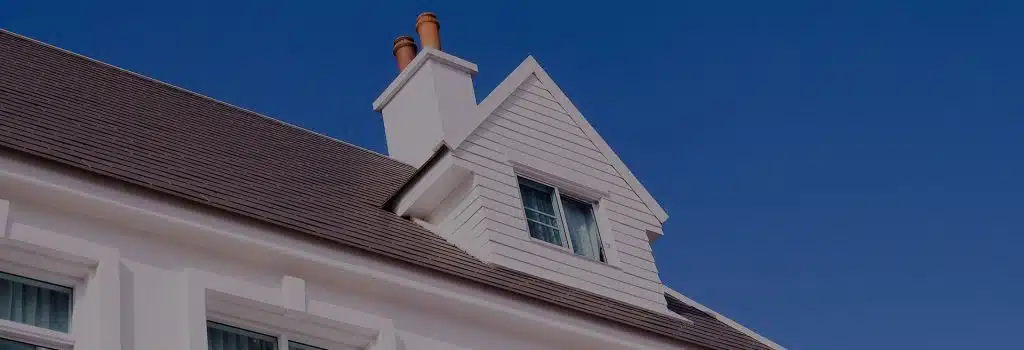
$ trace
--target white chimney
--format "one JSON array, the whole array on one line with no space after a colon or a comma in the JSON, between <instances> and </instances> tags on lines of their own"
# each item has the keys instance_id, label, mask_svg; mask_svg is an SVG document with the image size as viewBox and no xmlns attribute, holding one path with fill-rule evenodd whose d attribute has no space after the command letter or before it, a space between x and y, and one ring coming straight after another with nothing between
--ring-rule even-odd
<instances>
[{"instance_id":1,"label":"white chimney","mask_svg":"<svg viewBox=\"0 0 1024 350\"><path fill-rule=\"evenodd\" d=\"M477 72L476 65L426 44L436 42L439 48L436 17L430 14L427 21L423 21L425 14L420 16L417 27L425 46L405 67L373 104L373 109L383 114L389 156L416 167L420 166L433 155L443 142L451 146L453 140L464 138L472 130L476 101L472 78ZM399 65L403 66L402 58L398 54Z\"/></svg>"}]
</instances>

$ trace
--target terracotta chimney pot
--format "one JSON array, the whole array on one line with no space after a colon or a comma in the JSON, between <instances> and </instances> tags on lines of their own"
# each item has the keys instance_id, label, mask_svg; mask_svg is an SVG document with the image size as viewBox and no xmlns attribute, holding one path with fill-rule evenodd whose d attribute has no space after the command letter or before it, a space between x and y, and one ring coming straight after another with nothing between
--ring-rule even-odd
<instances>
[{"instance_id":1,"label":"terracotta chimney pot","mask_svg":"<svg viewBox=\"0 0 1024 350\"><path fill-rule=\"evenodd\" d=\"M416 30L419 35L424 48L428 47L441 50L441 45L439 33L439 22L435 14L431 12L424 12L417 17Z\"/></svg>"},{"instance_id":2,"label":"terracotta chimney pot","mask_svg":"<svg viewBox=\"0 0 1024 350\"><path fill-rule=\"evenodd\" d=\"M414 59L417 53L417 47L413 38L409 36L400 36L394 40L393 47L393 53L396 58L400 72Z\"/></svg>"}]
</instances>

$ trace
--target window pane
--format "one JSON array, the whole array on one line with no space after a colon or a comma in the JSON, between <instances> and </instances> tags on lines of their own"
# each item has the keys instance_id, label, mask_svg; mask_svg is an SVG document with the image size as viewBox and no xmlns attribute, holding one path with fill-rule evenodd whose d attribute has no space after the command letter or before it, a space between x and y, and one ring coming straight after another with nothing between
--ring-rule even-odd
<instances>
[{"instance_id":1,"label":"window pane","mask_svg":"<svg viewBox=\"0 0 1024 350\"><path fill-rule=\"evenodd\" d=\"M208 331L208 350L277 350L277 340L275 337L213 322L208 322L207 333Z\"/></svg>"},{"instance_id":2,"label":"window pane","mask_svg":"<svg viewBox=\"0 0 1024 350\"><path fill-rule=\"evenodd\" d=\"M33 350L44 349L46 348L38 347L33 345L22 343L0 338L0 350Z\"/></svg>"},{"instance_id":3,"label":"window pane","mask_svg":"<svg viewBox=\"0 0 1024 350\"><path fill-rule=\"evenodd\" d=\"M289 341L289 350L326 350L326 349L315 347L308 345Z\"/></svg>"},{"instance_id":4,"label":"window pane","mask_svg":"<svg viewBox=\"0 0 1024 350\"><path fill-rule=\"evenodd\" d=\"M51 284L32 279L0 272L0 319L21 323L62 332L68 332L71 310L71 288Z\"/></svg>"},{"instance_id":5,"label":"window pane","mask_svg":"<svg viewBox=\"0 0 1024 350\"><path fill-rule=\"evenodd\" d=\"M562 206L565 213L565 218L569 236L575 254L600 261L604 261L600 239L596 223L591 205L568 197L562 197Z\"/></svg>"},{"instance_id":6,"label":"window pane","mask_svg":"<svg viewBox=\"0 0 1024 350\"><path fill-rule=\"evenodd\" d=\"M530 235L535 238L560 246L564 246L559 220L554 201L554 189L549 186L537 183L523 178L519 178L519 184Z\"/></svg>"}]
</instances>

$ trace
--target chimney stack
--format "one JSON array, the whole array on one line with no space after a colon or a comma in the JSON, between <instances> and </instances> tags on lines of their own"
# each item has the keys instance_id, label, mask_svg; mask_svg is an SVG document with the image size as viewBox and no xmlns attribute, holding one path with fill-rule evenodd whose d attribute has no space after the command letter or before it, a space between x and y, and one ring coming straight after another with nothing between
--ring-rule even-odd
<instances>
[{"instance_id":1,"label":"chimney stack","mask_svg":"<svg viewBox=\"0 0 1024 350\"><path fill-rule=\"evenodd\" d=\"M439 33L439 22L435 14L431 12L422 12L417 18L416 25L416 29L424 48L431 48L441 50L441 45Z\"/></svg>"},{"instance_id":2,"label":"chimney stack","mask_svg":"<svg viewBox=\"0 0 1024 350\"><path fill-rule=\"evenodd\" d=\"M404 70L417 54L417 47L413 38L408 36L400 36L393 42L393 53L396 58L398 66L400 72Z\"/></svg>"},{"instance_id":3,"label":"chimney stack","mask_svg":"<svg viewBox=\"0 0 1024 350\"><path fill-rule=\"evenodd\" d=\"M405 35L394 40L394 52L400 72L389 85L373 103L374 110L381 113L384 123L389 157L417 167L422 165L444 144L452 145L463 139L471 132L477 121L475 92L473 86L473 77L477 72L477 65L440 50L439 26L436 15L430 12L424 12L417 17L416 26L422 48L417 52L415 40Z\"/></svg>"}]
</instances>

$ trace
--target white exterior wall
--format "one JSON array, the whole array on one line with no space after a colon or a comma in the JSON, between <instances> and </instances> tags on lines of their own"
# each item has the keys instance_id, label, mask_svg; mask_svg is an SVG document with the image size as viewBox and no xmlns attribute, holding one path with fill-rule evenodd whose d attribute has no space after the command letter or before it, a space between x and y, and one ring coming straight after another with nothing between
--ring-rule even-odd
<instances>
[{"instance_id":1,"label":"white exterior wall","mask_svg":"<svg viewBox=\"0 0 1024 350\"><path fill-rule=\"evenodd\" d=\"M663 287L651 252L647 231L661 232L661 223L588 137L536 76L531 76L453 151L454 156L475 175L471 195L465 202L466 213L471 211L482 217L468 233L456 231L454 242L490 262L500 264L565 284L668 314L663 293ZM608 263L594 262L530 237L525 219L516 178L516 174L527 175L536 180L554 185L562 191L599 202L596 210L601 238L606 244ZM469 219L468 215L454 215L448 218L459 225Z\"/></svg>"},{"instance_id":2,"label":"white exterior wall","mask_svg":"<svg viewBox=\"0 0 1024 350\"><path fill-rule=\"evenodd\" d=\"M374 109L381 112L384 120L389 156L416 167L421 166L433 153L442 141L449 142L454 138L464 137L473 127L472 119L476 103L472 77L476 72L476 66L459 58L431 48L425 48L396 78L374 103Z\"/></svg>"},{"instance_id":3,"label":"white exterior wall","mask_svg":"<svg viewBox=\"0 0 1024 350\"><path fill-rule=\"evenodd\" d=\"M262 311L298 333L331 337L349 333L354 342L367 342L355 348L389 349L666 349L679 347L650 334L587 319L537 303L530 303L474 285L446 279L331 246L318 240L191 205L174 202L112 182L88 180L32 160L0 153L0 257L12 259L14 251L46 257L31 275L45 279L52 270L78 279L71 336L75 350L144 349L205 349L205 321L215 311L231 313L235 309L222 307L219 297L248 307L235 316ZM481 196L500 196L478 182L475 191ZM470 215L466 222L503 220ZM63 268L57 261L80 268Z\"/></svg>"}]
</instances>

